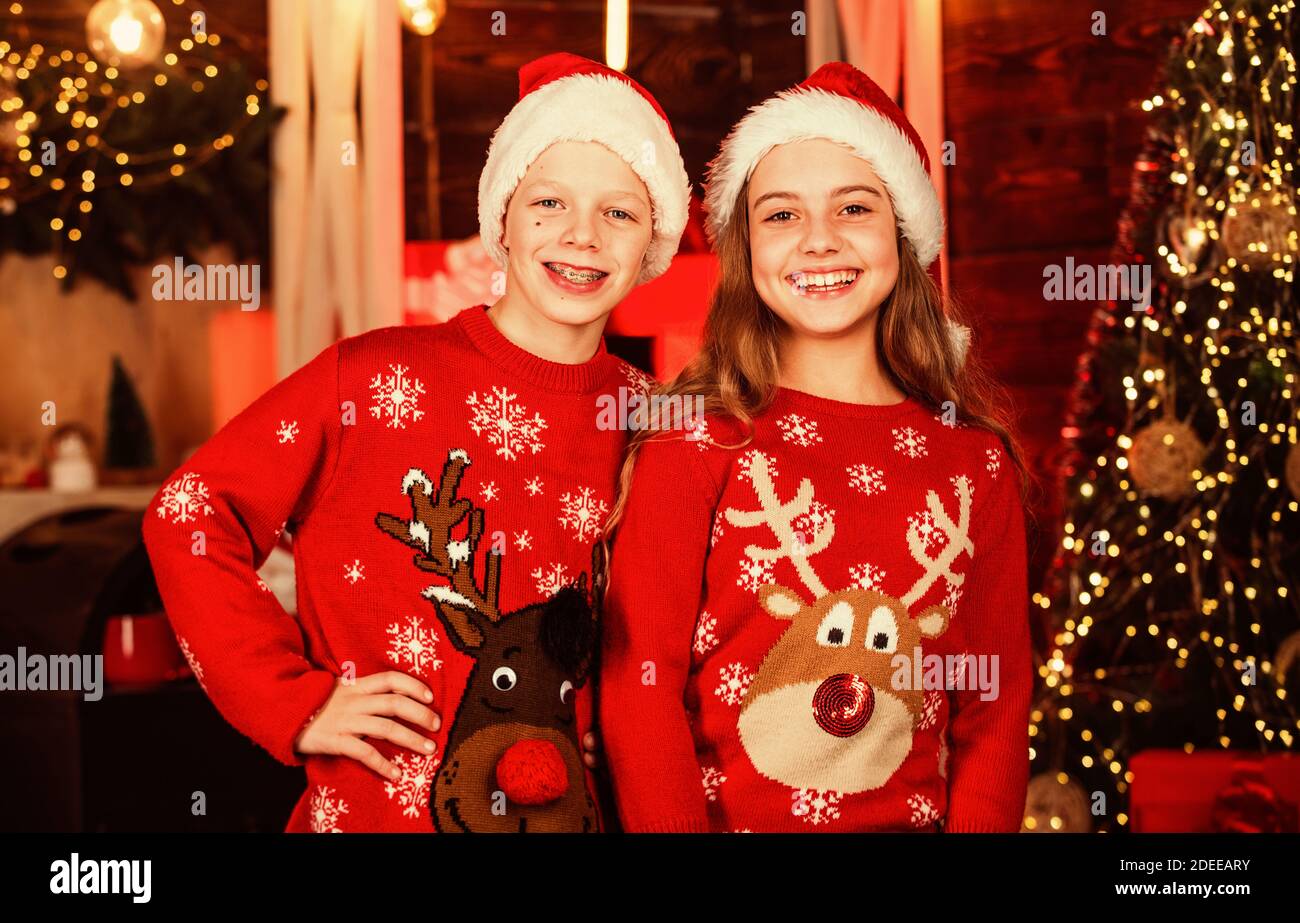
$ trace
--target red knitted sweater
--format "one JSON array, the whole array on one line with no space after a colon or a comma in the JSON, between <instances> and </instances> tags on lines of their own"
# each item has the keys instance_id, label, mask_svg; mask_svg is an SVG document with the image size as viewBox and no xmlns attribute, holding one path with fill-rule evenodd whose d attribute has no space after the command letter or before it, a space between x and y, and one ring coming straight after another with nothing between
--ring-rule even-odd
<instances>
[{"instance_id":1,"label":"red knitted sweater","mask_svg":"<svg viewBox=\"0 0 1300 923\"><path fill-rule=\"evenodd\" d=\"M701 440L657 439L643 445L615 545L603 631L600 721L623 824L632 831L1016 831L1022 817L1028 774L1028 716L1031 682L1024 524L1015 471L996 435L945 421L911 399L888 407L848 404L785 389L755 422L753 442L734 450L744 433L733 421L709 417Z\"/></svg>"},{"instance_id":2,"label":"red knitted sweater","mask_svg":"<svg viewBox=\"0 0 1300 923\"><path fill-rule=\"evenodd\" d=\"M577 744L592 722L591 683L585 681L595 648L590 575L593 546L613 498L626 432L597 429L597 397L643 381L642 375L601 348L589 362L570 366L535 357L504 338L479 306L438 327L387 328L338 343L271 390L206 443L170 477L146 514L145 538L166 609L195 674L228 721L287 765L304 763L291 744L341 676L403 670L430 686L443 729L414 728L438 745L431 757L377 739L369 741L403 770L400 781L386 780L349 757L312 756L304 759L308 784L288 823L289 831L595 830L599 818ZM255 574L284 528L293 535L298 607L296 620L287 615Z\"/></svg>"}]
</instances>

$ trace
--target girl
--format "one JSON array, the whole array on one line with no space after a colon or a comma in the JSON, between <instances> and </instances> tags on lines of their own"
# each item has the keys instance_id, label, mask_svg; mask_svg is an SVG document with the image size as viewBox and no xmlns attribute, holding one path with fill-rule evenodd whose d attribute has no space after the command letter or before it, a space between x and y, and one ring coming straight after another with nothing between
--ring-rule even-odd
<instances>
[{"instance_id":1,"label":"girl","mask_svg":"<svg viewBox=\"0 0 1300 923\"><path fill-rule=\"evenodd\" d=\"M1027 721L1031 684L1020 458L1005 426L997 392L965 355L966 329L946 319L942 296L927 272L941 251L942 217L922 143L898 107L864 73L835 62L749 112L726 138L707 178L708 223L722 267L699 354L665 391L704 397L709 414L690 436L635 434L621 480L603 643L600 721L622 821L629 831L868 831L895 830L1015 831L1022 815L1028 771Z\"/></svg>"},{"instance_id":2,"label":"girl","mask_svg":"<svg viewBox=\"0 0 1300 923\"><path fill-rule=\"evenodd\" d=\"M613 496L626 433L596 430L596 401L641 376L605 350L601 332L609 314L634 286L666 270L685 226L690 186L664 113L642 86L596 63L561 53L534 61L520 70L520 100L495 133L480 182L479 213L483 243L506 271L507 292L491 309L471 308L439 327L387 328L337 343L262 397L197 451L160 491L146 517L145 536L165 605L195 675L228 721L284 763L305 766L308 784L288 823L289 831L594 831L600 824L577 745L591 726L590 671L595 591L602 580L591 572L592 546ZM285 527L294 534L298 604L297 622L279 608L255 573Z\"/></svg>"}]
</instances>

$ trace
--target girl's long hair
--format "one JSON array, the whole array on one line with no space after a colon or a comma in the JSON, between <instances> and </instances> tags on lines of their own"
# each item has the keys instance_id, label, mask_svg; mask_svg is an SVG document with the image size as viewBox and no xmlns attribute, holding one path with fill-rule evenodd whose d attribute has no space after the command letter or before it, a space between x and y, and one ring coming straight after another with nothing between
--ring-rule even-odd
<instances>
[{"instance_id":1,"label":"girl's long hair","mask_svg":"<svg viewBox=\"0 0 1300 923\"><path fill-rule=\"evenodd\" d=\"M1017 471L1022 499L1026 501L1031 483L1018 440L1013 436L1008 394L988 374L969 347L963 362L949 333L946 318L962 324L961 308L946 298L922 266L910 242L899 234L899 274L894 288L880 308L876 326L876 349L882 368L904 393L939 414L950 400L960 422L997 433ZM652 390L651 395L703 396L705 413L731 416L749 433L735 448L748 444L753 435L753 419L769 406L778 388L778 344L782 322L760 298L752 281L746 183L739 192L737 205L714 244L720 264L720 278L712 295L700 351L673 380ZM618 496L603 531L607 540L612 537L623 514L639 450L651 438L683 438L683 432L668 433L644 428L633 431L619 477Z\"/></svg>"}]
</instances>

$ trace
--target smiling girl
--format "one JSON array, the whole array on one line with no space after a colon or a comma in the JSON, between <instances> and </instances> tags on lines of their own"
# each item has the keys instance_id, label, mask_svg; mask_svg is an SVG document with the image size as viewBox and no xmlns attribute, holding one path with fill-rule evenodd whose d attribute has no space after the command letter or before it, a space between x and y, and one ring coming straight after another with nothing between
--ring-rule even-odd
<instances>
[{"instance_id":1,"label":"smiling girl","mask_svg":"<svg viewBox=\"0 0 1300 923\"><path fill-rule=\"evenodd\" d=\"M601 332L612 309L636 286L667 269L685 225L690 186L664 113L642 86L594 62L562 53L534 61L520 71L520 100L494 135L479 187L482 242L506 271L506 293L492 308L469 308L444 325L384 329L339 342L272 389L207 442L171 477L146 514L145 537L165 606L194 674L227 720L286 765L305 765L308 785L288 822L289 831L594 831L601 823L578 741L593 748L590 670L594 634L592 548L613 495L626 432L596 429L596 401L640 377L606 351ZM298 617L289 618L256 575L283 528L294 534Z\"/></svg>"},{"instance_id":2,"label":"smiling girl","mask_svg":"<svg viewBox=\"0 0 1300 923\"><path fill-rule=\"evenodd\" d=\"M967 338L930 275L941 248L943 221L923 145L901 111L868 77L846 64L834 63L749 112L724 141L706 184L709 227L721 265L700 353L665 391L704 397L709 415L689 438L639 432L631 445L614 514L613 556L604 630L600 720L623 823L632 831L1014 831L1021 823L1027 778L1030 663L1020 458L1007 429L1005 401L966 354Z\"/></svg>"}]
</instances>

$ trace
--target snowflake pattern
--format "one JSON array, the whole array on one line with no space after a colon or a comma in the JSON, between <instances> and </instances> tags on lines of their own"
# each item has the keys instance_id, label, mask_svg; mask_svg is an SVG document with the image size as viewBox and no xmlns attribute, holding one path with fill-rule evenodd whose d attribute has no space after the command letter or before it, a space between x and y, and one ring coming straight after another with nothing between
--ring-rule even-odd
<instances>
[{"instance_id":1,"label":"snowflake pattern","mask_svg":"<svg viewBox=\"0 0 1300 923\"><path fill-rule=\"evenodd\" d=\"M737 585L753 593L757 593L762 587L774 582L773 561L759 560L747 556L740 563L740 572L737 579Z\"/></svg>"},{"instance_id":2,"label":"snowflake pattern","mask_svg":"<svg viewBox=\"0 0 1300 923\"><path fill-rule=\"evenodd\" d=\"M931 689L926 691L923 702L922 714L917 726L919 730L926 730L933 726L936 722L943 696L940 690Z\"/></svg>"},{"instance_id":3,"label":"snowflake pattern","mask_svg":"<svg viewBox=\"0 0 1300 923\"><path fill-rule=\"evenodd\" d=\"M928 510L908 517L908 533L914 532L922 542L925 552L932 556L947 544L948 538L945 532L938 526L932 513Z\"/></svg>"},{"instance_id":4,"label":"snowflake pattern","mask_svg":"<svg viewBox=\"0 0 1300 923\"><path fill-rule=\"evenodd\" d=\"M818 431L818 425L816 421L792 413L780 418L776 422L777 427L781 430L783 440L801 447L807 447L824 441Z\"/></svg>"},{"instance_id":5,"label":"snowflake pattern","mask_svg":"<svg viewBox=\"0 0 1300 923\"><path fill-rule=\"evenodd\" d=\"M707 801L717 801L717 792L721 785L727 781L727 777L723 774L715 767L701 767L702 775L702 783Z\"/></svg>"},{"instance_id":6,"label":"snowflake pattern","mask_svg":"<svg viewBox=\"0 0 1300 923\"><path fill-rule=\"evenodd\" d=\"M544 485L540 478L536 476L525 482L525 489L531 497L535 497L543 493Z\"/></svg>"},{"instance_id":7,"label":"snowflake pattern","mask_svg":"<svg viewBox=\"0 0 1300 923\"><path fill-rule=\"evenodd\" d=\"M430 788L435 777L435 770L441 761L433 755L425 756L414 754L398 754L393 757L392 761L401 773L398 780L385 782L385 791L390 800L396 795L404 816L418 818L427 806Z\"/></svg>"},{"instance_id":8,"label":"snowflake pattern","mask_svg":"<svg viewBox=\"0 0 1300 923\"><path fill-rule=\"evenodd\" d=\"M717 625L716 617L712 616L706 611L702 611L698 618L695 632L693 648L696 654L702 656L718 644L718 638L715 633Z\"/></svg>"},{"instance_id":9,"label":"snowflake pattern","mask_svg":"<svg viewBox=\"0 0 1300 923\"><path fill-rule=\"evenodd\" d=\"M338 826L340 817L348 813L348 806L342 798L335 797L335 790L327 786L319 785L311 800L310 807L310 822L313 833L342 833Z\"/></svg>"},{"instance_id":10,"label":"snowflake pattern","mask_svg":"<svg viewBox=\"0 0 1300 923\"><path fill-rule=\"evenodd\" d=\"M715 547L719 539L722 537L724 529L724 516L721 510L714 517L710 540L710 548Z\"/></svg>"},{"instance_id":11,"label":"snowflake pattern","mask_svg":"<svg viewBox=\"0 0 1300 923\"><path fill-rule=\"evenodd\" d=\"M839 792L810 789L797 789L792 792L792 815L800 818L805 822L816 826L840 818L839 804L843 796Z\"/></svg>"},{"instance_id":12,"label":"snowflake pattern","mask_svg":"<svg viewBox=\"0 0 1300 923\"><path fill-rule=\"evenodd\" d=\"M159 499L157 510L159 518L166 519L170 518L171 523L178 524L193 521L198 514L211 515L215 510L208 502L210 497L207 485L194 472L187 472L167 485Z\"/></svg>"},{"instance_id":13,"label":"snowflake pattern","mask_svg":"<svg viewBox=\"0 0 1300 923\"><path fill-rule=\"evenodd\" d=\"M349 581L353 585L360 581L365 579L364 570L364 566L358 559L354 559L354 562L350 565L344 565L344 579Z\"/></svg>"},{"instance_id":14,"label":"snowflake pattern","mask_svg":"<svg viewBox=\"0 0 1300 923\"><path fill-rule=\"evenodd\" d=\"M741 481L748 480L752 483L752 466L757 456L761 456L766 460L768 473L771 478L775 480L778 475L776 459L758 450L751 450L739 459L739 470L736 477Z\"/></svg>"},{"instance_id":15,"label":"snowflake pattern","mask_svg":"<svg viewBox=\"0 0 1300 923\"><path fill-rule=\"evenodd\" d=\"M895 441L893 447L895 451L902 452L906 457L914 459L927 455L926 437L911 427L895 427L891 431Z\"/></svg>"},{"instance_id":16,"label":"snowflake pattern","mask_svg":"<svg viewBox=\"0 0 1300 923\"><path fill-rule=\"evenodd\" d=\"M747 669L742 662L734 662L719 669L719 682L714 692L725 705L739 705L754 678L754 674Z\"/></svg>"},{"instance_id":17,"label":"snowflake pattern","mask_svg":"<svg viewBox=\"0 0 1300 923\"><path fill-rule=\"evenodd\" d=\"M850 486L867 496L872 496L885 491L884 473L881 469L864 464L857 464L845 468L849 478Z\"/></svg>"},{"instance_id":18,"label":"snowflake pattern","mask_svg":"<svg viewBox=\"0 0 1300 923\"><path fill-rule=\"evenodd\" d=\"M684 437L685 441L694 443L699 451L706 451L711 441L707 420L701 418L693 420L685 427L686 431Z\"/></svg>"},{"instance_id":19,"label":"snowflake pattern","mask_svg":"<svg viewBox=\"0 0 1300 923\"><path fill-rule=\"evenodd\" d=\"M434 631L424 628L420 618L416 616L408 616L405 623L395 622L389 625L387 629L389 649L386 656L396 665L408 665L414 667L416 673L422 673L427 669L436 671L443 662L436 658L436 644L438 637Z\"/></svg>"},{"instance_id":20,"label":"snowflake pattern","mask_svg":"<svg viewBox=\"0 0 1300 923\"><path fill-rule=\"evenodd\" d=\"M397 364L389 364L390 375L381 371L374 376L369 385L371 405L368 410L375 419L384 421L388 428L405 429L407 420L418 422L425 414L418 407L419 397L425 394L425 387L419 379L407 376L408 367Z\"/></svg>"},{"instance_id":21,"label":"snowflake pattern","mask_svg":"<svg viewBox=\"0 0 1300 923\"><path fill-rule=\"evenodd\" d=\"M866 562L850 566L849 571L850 577L855 584L863 589L883 592L883 582L886 577L886 570Z\"/></svg>"},{"instance_id":22,"label":"snowflake pattern","mask_svg":"<svg viewBox=\"0 0 1300 923\"><path fill-rule=\"evenodd\" d=\"M803 543L811 543L823 530L833 523L835 512L820 501L813 499L808 511L796 517L792 522L797 537L802 537Z\"/></svg>"},{"instance_id":23,"label":"snowflake pattern","mask_svg":"<svg viewBox=\"0 0 1300 923\"><path fill-rule=\"evenodd\" d=\"M577 492L566 492L560 498L561 510L558 520L562 528L574 530L577 539L582 542L590 541L601 533L604 517L608 511L606 502L596 499L594 489L582 486Z\"/></svg>"},{"instance_id":24,"label":"snowflake pattern","mask_svg":"<svg viewBox=\"0 0 1300 923\"><path fill-rule=\"evenodd\" d=\"M480 494L484 502L488 502L497 498L498 494L498 490L494 481L490 481L485 484L480 482Z\"/></svg>"},{"instance_id":25,"label":"snowflake pattern","mask_svg":"<svg viewBox=\"0 0 1300 923\"><path fill-rule=\"evenodd\" d=\"M291 421L287 422L282 419L276 433L279 438L279 444L296 444L296 438L300 432L298 421Z\"/></svg>"},{"instance_id":26,"label":"snowflake pattern","mask_svg":"<svg viewBox=\"0 0 1300 923\"><path fill-rule=\"evenodd\" d=\"M574 581L567 576L567 567L563 563L555 562L548 566L535 568L531 573L532 578L536 581L536 591L546 598L550 598L566 586L571 585Z\"/></svg>"},{"instance_id":27,"label":"snowflake pattern","mask_svg":"<svg viewBox=\"0 0 1300 923\"><path fill-rule=\"evenodd\" d=\"M178 636L178 643L181 651L195 678L203 689L207 691L203 681L204 672L200 663L191 650L188 641L182 636Z\"/></svg>"},{"instance_id":28,"label":"snowflake pattern","mask_svg":"<svg viewBox=\"0 0 1300 923\"><path fill-rule=\"evenodd\" d=\"M1000 469L1001 461L1001 453L999 449L995 448L986 449L987 462L986 463L986 469L990 474L993 479L997 478Z\"/></svg>"},{"instance_id":29,"label":"snowflake pattern","mask_svg":"<svg viewBox=\"0 0 1300 923\"><path fill-rule=\"evenodd\" d=\"M932 801L923 795L916 793L907 798L907 804L912 809L911 822L914 827L920 828L935 824L939 819L939 814L936 807Z\"/></svg>"},{"instance_id":30,"label":"snowflake pattern","mask_svg":"<svg viewBox=\"0 0 1300 923\"><path fill-rule=\"evenodd\" d=\"M486 435L489 444L497 446L495 454L513 462L524 451L535 455L545 446L540 437L541 431L547 428L547 422L537 413L528 416L527 408L515 402L518 396L503 387L493 387L490 394L479 396L478 392L471 392L465 400L473 413L468 425L476 435Z\"/></svg>"},{"instance_id":31,"label":"snowflake pattern","mask_svg":"<svg viewBox=\"0 0 1300 923\"><path fill-rule=\"evenodd\" d=\"M513 540L517 550L532 550L532 537L526 528L522 533L515 533Z\"/></svg>"},{"instance_id":32,"label":"snowflake pattern","mask_svg":"<svg viewBox=\"0 0 1300 923\"><path fill-rule=\"evenodd\" d=\"M621 370L629 383L631 390L645 394L653 388L655 381L652 377L640 369L628 363L622 363Z\"/></svg>"},{"instance_id":33,"label":"snowflake pattern","mask_svg":"<svg viewBox=\"0 0 1300 923\"><path fill-rule=\"evenodd\" d=\"M956 615L957 606L962 594L961 588L948 581L947 590L942 604L948 609L950 618Z\"/></svg>"}]
</instances>

